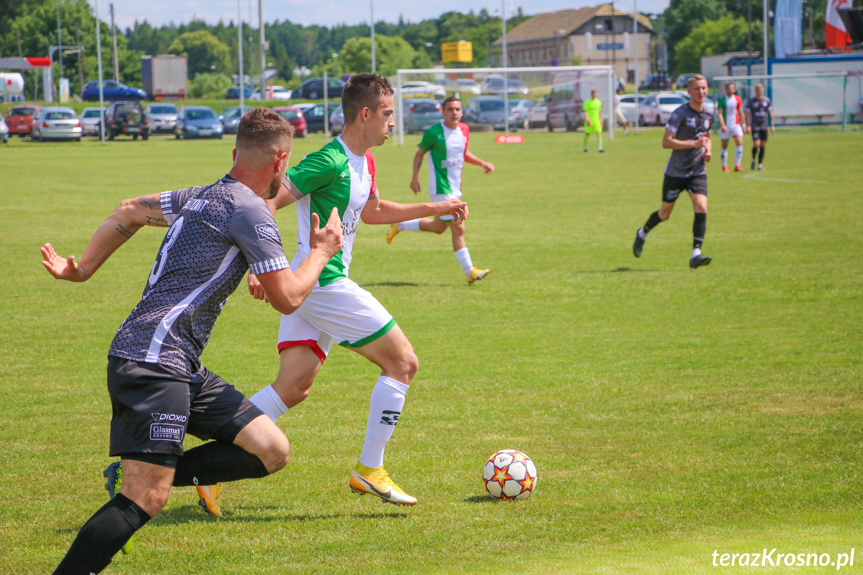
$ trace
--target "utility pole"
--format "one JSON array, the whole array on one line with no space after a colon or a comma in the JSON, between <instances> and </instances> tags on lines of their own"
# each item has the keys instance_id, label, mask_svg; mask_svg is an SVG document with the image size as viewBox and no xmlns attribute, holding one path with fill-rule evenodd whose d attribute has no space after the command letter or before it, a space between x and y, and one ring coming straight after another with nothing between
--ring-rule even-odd
<instances>
[{"instance_id":1,"label":"utility pole","mask_svg":"<svg viewBox=\"0 0 863 575\"><path fill-rule=\"evenodd\" d=\"M59 59L59 79L63 79L63 61L62 57L63 53L62 49L61 32L60 13L59 4L59 0L56 1L57 19L57 24L58 46L59 51L58 55ZM59 83L58 79L58 102L59 100ZM53 87L54 86L50 87L53 93Z\"/></svg>"},{"instance_id":2,"label":"utility pole","mask_svg":"<svg viewBox=\"0 0 863 575\"><path fill-rule=\"evenodd\" d=\"M376 74L376 57L375 34L374 11L373 8L373 0L370 0L371 33L371 70L372 74Z\"/></svg>"},{"instance_id":3,"label":"utility pole","mask_svg":"<svg viewBox=\"0 0 863 575\"><path fill-rule=\"evenodd\" d=\"M239 71L239 82L238 82L240 89L239 98L239 102L241 110L241 118L245 100L244 91L245 87L244 76L243 49L242 24L241 13L241 0L237 0L238 8L238 49Z\"/></svg>"},{"instance_id":4,"label":"utility pole","mask_svg":"<svg viewBox=\"0 0 863 575\"><path fill-rule=\"evenodd\" d=\"M262 0L258 0L259 24L259 52L260 74L260 99L262 102L265 98L265 70L266 64L265 60L266 56L265 51L265 37L262 4Z\"/></svg>"},{"instance_id":5,"label":"utility pole","mask_svg":"<svg viewBox=\"0 0 863 575\"><path fill-rule=\"evenodd\" d=\"M111 22L113 45L113 55L114 77L115 81L119 82L119 69L117 47L117 42L115 22L114 15L114 6L113 2L110 6Z\"/></svg>"}]
</instances>

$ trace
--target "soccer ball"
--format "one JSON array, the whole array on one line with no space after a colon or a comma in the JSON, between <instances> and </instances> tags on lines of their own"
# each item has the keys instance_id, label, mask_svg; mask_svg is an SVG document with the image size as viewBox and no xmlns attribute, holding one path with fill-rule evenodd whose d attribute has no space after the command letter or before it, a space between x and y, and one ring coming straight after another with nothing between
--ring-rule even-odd
<instances>
[{"instance_id":1,"label":"soccer ball","mask_svg":"<svg viewBox=\"0 0 863 575\"><path fill-rule=\"evenodd\" d=\"M516 450L503 450L497 452L488 459L483 468L482 476L487 492L496 499L515 499L520 500L527 499L535 488L537 480L537 472L534 463L527 455Z\"/></svg>"}]
</instances>

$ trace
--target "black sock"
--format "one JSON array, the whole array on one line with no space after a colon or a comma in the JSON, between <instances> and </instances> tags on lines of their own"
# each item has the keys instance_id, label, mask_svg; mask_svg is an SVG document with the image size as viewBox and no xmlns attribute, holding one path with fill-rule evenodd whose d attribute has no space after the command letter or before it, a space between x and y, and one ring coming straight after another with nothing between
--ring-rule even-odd
<instances>
[{"instance_id":1,"label":"black sock","mask_svg":"<svg viewBox=\"0 0 863 575\"><path fill-rule=\"evenodd\" d=\"M756 158L757 153L760 148L754 147L752 149L752 160L754 161Z\"/></svg>"},{"instance_id":2,"label":"black sock","mask_svg":"<svg viewBox=\"0 0 863 575\"><path fill-rule=\"evenodd\" d=\"M643 227L643 229L646 233L650 232L653 228L663 221L659 215L659 210L651 214L646 222Z\"/></svg>"},{"instance_id":3,"label":"black sock","mask_svg":"<svg viewBox=\"0 0 863 575\"><path fill-rule=\"evenodd\" d=\"M65 557L55 571L53 575L74 575L98 573L110 564L112 558L132 536L140 528L150 520L150 516L136 504L122 494L118 494L94 514L82 527Z\"/></svg>"},{"instance_id":4,"label":"black sock","mask_svg":"<svg viewBox=\"0 0 863 575\"><path fill-rule=\"evenodd\" d=\"M694 213L693 232L693 249L701 249L706 230L706 213Z\"/></svg>"},{"instance_id":5,"label":"black sock","mask_svg":"<svg viewBox=\"0 0 863 575\"><path fill-rule=\"evenodd\" d=\"M758 162L759 164L763 163L764 153L765 155L765 149L766 148L763 147L759 148L759 153Z\"/></svg>"},{"instance_id":6,"label":"black sock","mask_svg":"<svg viewBox=\"0 0 863 575\"><path fill-rule=\"evenodd\" d=\"M173 486L206 485L249 478L260 478L269 474L263 462L256 456L233 444L221 441L212 441L185 452L183 456L179 457L173 482Z\"/></svg>"}]
</instances>

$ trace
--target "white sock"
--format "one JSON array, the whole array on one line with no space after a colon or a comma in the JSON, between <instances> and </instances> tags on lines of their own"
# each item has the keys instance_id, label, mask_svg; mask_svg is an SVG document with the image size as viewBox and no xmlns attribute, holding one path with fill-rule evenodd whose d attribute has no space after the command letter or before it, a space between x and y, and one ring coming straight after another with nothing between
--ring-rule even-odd
<instances>
[{"instance_id":1,"label":"white sock","mask_svg":"<svg viewBox=\"0 0 863 575\"><path fill-rule=\"evenodd\" d=\"M743 153L743 151L742 146L737 146L735 150L735 164L736 166L740 166L742 161Z\"/></svg>"},{"instance_id":2,"label":"white sock","mask_svg":"<svg viewBox=\"0 0 863 575\"><path fill-rule=\"evenodd\" d=\"M396 228L400 231L414 231L418 232L421 231L420 226L421 219L415 219L404 222L398 224Z\"/></svg>"},{"instance_id":3,"label":"white sock","mask_svg":"<svg viewBox=\"0 0 863 575\"><path fill-rule=\"evenodd\" d=\"M454 252L454 254L458 262L461 266L465 274L468 275L473 270L473 266L469 251L466 247Z\"/></svg>"},{"instance_id":4,"label":"white sock","mask_svg":"<svg viewBox=\"0 0 863 575\"><path fill-rule=\"evenodd\" d=\"M640 239L645 240L646 240L647 234L643 228L640 228L638 231L638 235Z\"/></svg>"},{"instance_id":5,"label":"white sock","mask_svg":"<svg viewBox=\"0 0 863 575\"><path fill-rule=\"evenodd\" d=\"M268 385L250 398L250 401L274 421L289 410L277 393L272 387L272 385Z\"/></svg>"},{"instance_id":6,"label":"white sock","mask_svg":"<svg viewBox=\"0 0 863 575\"><path fill-rule=\"evenodd\" d=\"M359 460L361 464L371 468L381 467L383 463L384 450L394 431L402 411L409 386L386 376L380 376L371 395L366 435L362 453Z\"/></svg>"},{"instance_id":7,"label":"white sock","mask_svg":"<svg viewBox=\"0 0 863 575\"><path fill-rule=\"evenodd\" d=\"M693 248L691 258L694 258L701 255L701 249L699 248Z\"/></svg>"},{"instance_id":8,"label":"white sock","mask_svg":"<svg viewBox=\"0 0 863 575\"><path fill-rule=\"evenodd\" d=\"M728 151L727 149L722 149L721 152L721 157L722 167L727 167L727 163Z\"/></svg>"}]
</instances>

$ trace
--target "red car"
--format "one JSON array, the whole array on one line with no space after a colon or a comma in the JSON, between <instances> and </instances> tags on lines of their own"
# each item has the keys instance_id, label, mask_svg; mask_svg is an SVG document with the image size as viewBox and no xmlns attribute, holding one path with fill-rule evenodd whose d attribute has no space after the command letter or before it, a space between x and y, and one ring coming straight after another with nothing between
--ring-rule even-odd
<instances>
[{"instance_id":1,"label":"red car","mask_svg":"<svg viewBox=\"0 0 863 575\"><path fill-rule=\"evenodd\" d=\"M296 107L274 107L273 110L283 116L295 128L295 136L301 137L305 137L307 132L307 126L305 118L300 108Z\"/></svg>"},{"instance_id":2,"label":"red car","mask_svg":"<svg viewBox=\"0 0 863 575\"><path fill-rule=\"evenodd\" d=\"M9 129L10 134L16 134L23 138L30 133L32 124L42 107L30 105L18 105L11 108L5 121Z\"/></svg>"}]
</instances>

